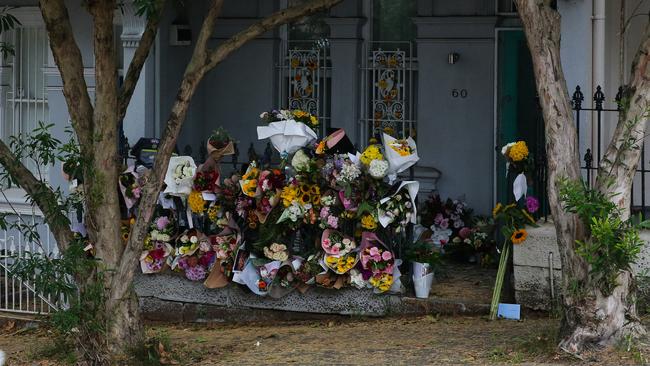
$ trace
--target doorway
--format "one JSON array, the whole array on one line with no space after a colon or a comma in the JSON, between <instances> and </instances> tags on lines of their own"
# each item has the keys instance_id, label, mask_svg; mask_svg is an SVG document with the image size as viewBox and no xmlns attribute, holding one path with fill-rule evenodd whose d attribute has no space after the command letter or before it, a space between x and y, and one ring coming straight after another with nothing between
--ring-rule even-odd
<instances>
[{"instance_id":1,"label":"doorway","mask_svg":"<svg viewBox=\"0 0 650 366\"><path fill-rule=\"evenodd\" d=\"M514 177L506 177L506 161L501 154L501 147L510 142L522 140L526 142L535 161L535 169L528 177L528 193L544 201L545 189L545 144L543 119L537 96L532 61L523 31L519 29L497 29L496 34L497 47L496 52L496 97L495 101L496 119L495 149L496 169L495 199L499 202L506 203L513 202L512 183Z\"/></svg>"}]
</instances>

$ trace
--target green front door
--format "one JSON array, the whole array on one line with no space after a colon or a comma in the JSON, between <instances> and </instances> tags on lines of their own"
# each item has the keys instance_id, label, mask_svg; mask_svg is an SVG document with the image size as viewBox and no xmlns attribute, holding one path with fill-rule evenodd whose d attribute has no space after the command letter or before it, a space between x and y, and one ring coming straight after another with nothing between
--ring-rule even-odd
<instances>
[{"instance_id":1,"label":"green front door","mask_svg":"<svg viewBox=\"0 0 650 366\"><path fill-rule=\"evenodd\" d=\"M509 142L524 140L528 144L530 152L538 162L544 153L544 139L543 120L537 99L532 62L523 31L515 29L511 30L502 30L497 33L498 50L497 87L497 152L497 202L512 202L514 198L512 192L512 182L515 177L506 177L506 162L500 152L502 146ZM528 177L529 193L539 198L544 192L543 170L536 164L537 168Z\"/></svg>"}]
</instances>

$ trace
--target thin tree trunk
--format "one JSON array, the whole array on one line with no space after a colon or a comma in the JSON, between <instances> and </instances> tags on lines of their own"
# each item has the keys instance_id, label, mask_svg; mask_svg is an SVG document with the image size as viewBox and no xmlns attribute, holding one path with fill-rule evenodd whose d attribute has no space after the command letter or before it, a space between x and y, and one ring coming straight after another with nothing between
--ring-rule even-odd
<instances>
[{"instance_id":1,"label":"thin tree trunk","mask_svg":"<svg viewBox=\"0 0 650 366\"><path fill-rule=\"evenodd\" d=\"M545 125L549 178L548 194L551 211L555 224L562 262L564 292L563 296L564 314L560 348L576 355L592 344L610 344L629 335L635 336L645 331L638 321L634 304L633 279L629 272L621 272L618 279L619 286L609 296L604 296L593 282L589 280L589 266L576 252L576 241L585 237L585 229L578 218L564 210L558 196L558 182L563 178L576 181L580 179L578 147L574 121L560 59L560 15L551 8L550 0L516 0L533 60L538 92L542 103Z\"/></svg>"},{"instance_id":2,"label":"thin tree trunk","mask_svg":"<svg viewBox=\"0 0 650 366\"><path fill-rule=\"evenodd\" d=\"M633 62L629 84L625 86L621 102L622 107L616 129L600 165L597 180L597 188L602 192L611 196L615 204L622 210L624 219L630 216L631 192L634 176L639 163L642 151L641 147L645 138L647 123L650 113L650 23L649 21Z\"/></svg>"}]
</instances>

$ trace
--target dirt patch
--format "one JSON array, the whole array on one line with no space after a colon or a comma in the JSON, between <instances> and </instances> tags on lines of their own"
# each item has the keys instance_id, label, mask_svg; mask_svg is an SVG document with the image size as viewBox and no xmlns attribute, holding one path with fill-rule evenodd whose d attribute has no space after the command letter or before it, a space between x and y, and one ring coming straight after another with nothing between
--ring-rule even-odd
<instances>
[{"instance_id":1,"label":"dirt patch","mask_svg":"<svg viewBox=\"0 0 650 366\"><path fill-rule=\"evenodd\" d=\"M160 339L175 360L181 365L270 364L353 364L358 365L395 364L492 364L529 363L576 364L643 364L643 357L650 349L633 349L629 352L613 350L587 355L584 360L578 360L555 352L557 321L538 314L530 314L524 321L502 321L490 322L480 317L430 317L367 319L352 318L348 320L247 325L243 326L210 324L195 326L150 325L147 330L148 336ZM8 353L11 365L51 365L66 364L62 361L46 361L38 358L39 350L51 343L45 330L21 332L10 331L0 336L0 348Z\"/></svg>"},{"instance_id":2,"label":"dirt patch","mask_svg":"<svg viewBox=\"0 0 650 366\"><path fill-rule=\"evenodd\" d=\"M443 267L438 275L437 273L431 290L430 297L471 303L490 304L497 271L497 268L485 268L478 265L454 263Z\"/></svg>"}]
</instances>

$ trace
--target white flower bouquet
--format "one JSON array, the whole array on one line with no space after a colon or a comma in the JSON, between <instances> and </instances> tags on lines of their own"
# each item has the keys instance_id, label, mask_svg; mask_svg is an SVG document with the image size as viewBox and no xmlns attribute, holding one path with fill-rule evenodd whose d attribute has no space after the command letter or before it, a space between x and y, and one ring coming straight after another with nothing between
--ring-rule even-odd
<instances>
[{"instance_id":1,"label":"white flower bouquet","mask_svg":"<svg viewBox=\"0 0 650 366\"><path fill-rule=\"evenodd\" d=\"M261 140L269 138L275 149L284 157L294 153L301 148L306 146L317 138L316 133L306 124L291 119L269 123L267 126L257 126L258 139Z\"/></svg>"},{"instance_id":2,"label":"white flower bouquet","mask_svg":"<svg viewBox=\"0 0 650 366\"><path fill-rule=\"evenodd\" d=\"M419 157L418 155L415 141L410 137L404 140L398 140L384 133L382 136L385 157L389 164L388 175L391 182L395 179L397 174L404 171L419 161Z\"/></svg>"},{"instance_id":3,"label":"white flower bouquet","mask_svg":"<svg viewBox=\"0 0 650 366\"><path fill-rule=\"evenodd\" d=\"M405 228L409 222L415 224L417 217L417 210L415 201L419 188L419 181L405 181L400 183L397 189L392 195L382 198L379 202L378 211L379 221L384 228L398 220L398 229Z\"/></svg>"},{"instance_id":4,"label":"white flower bouquet","mask_svg":"<svg viewBox=\"0 0 650 366\"><path fill-rule=\"evenodd\" d=\"M192 192L193 180L197 167L192 157L188 156L179 156L177 157L171 157L164 181L167 187L163 193L174 195L188 195Z\"/></svg>"}]
</instances>

